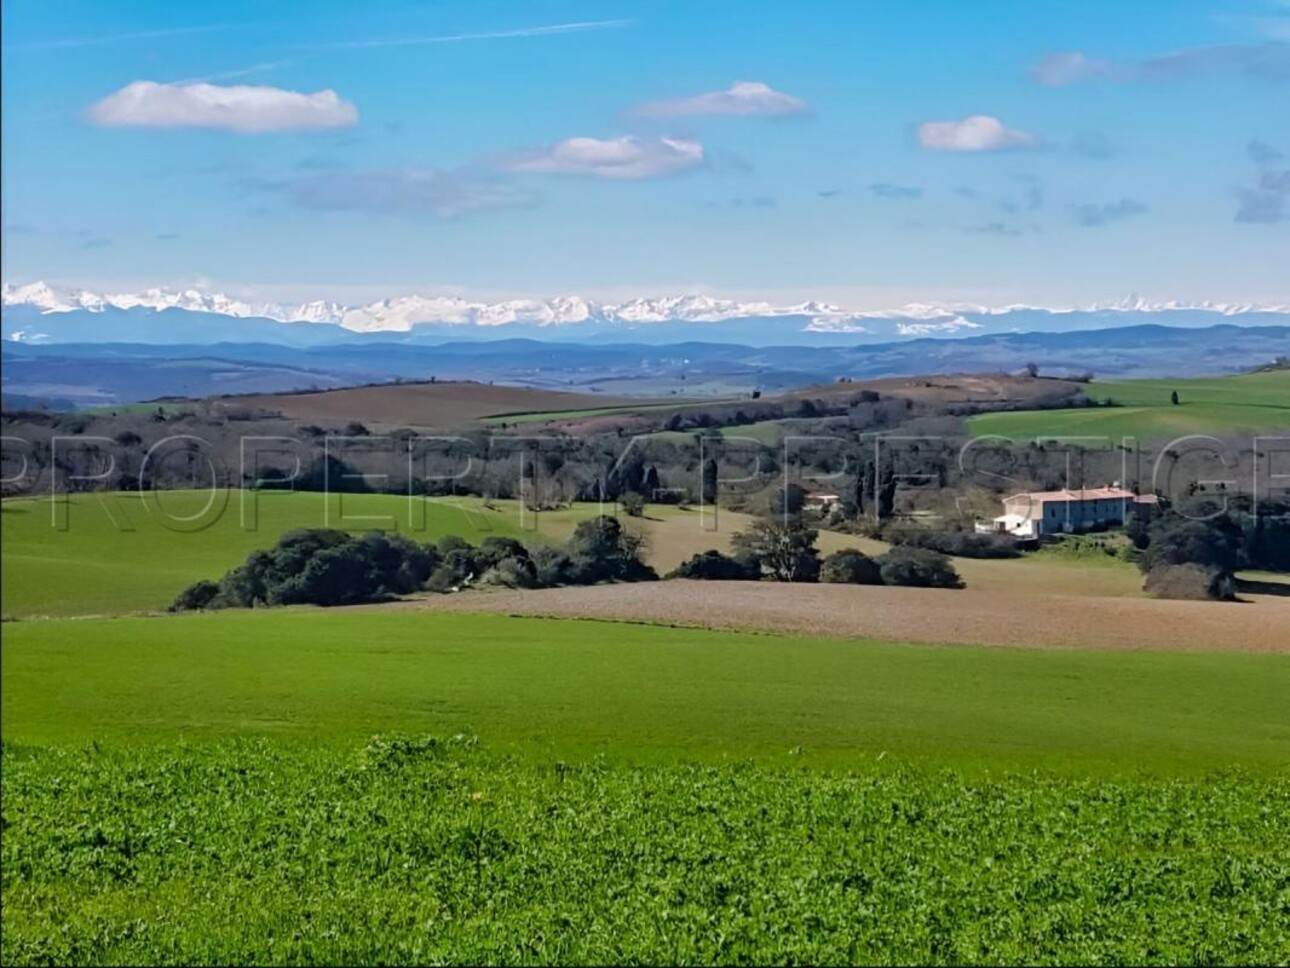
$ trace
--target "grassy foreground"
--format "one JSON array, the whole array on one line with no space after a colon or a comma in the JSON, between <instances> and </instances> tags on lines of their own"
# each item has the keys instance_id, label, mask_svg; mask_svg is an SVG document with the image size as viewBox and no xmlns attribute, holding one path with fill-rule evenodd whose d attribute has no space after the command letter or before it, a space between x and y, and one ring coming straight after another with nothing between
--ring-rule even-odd
<instances>
[{"instance_id":1,"label":"grassy foreground","mask_svg":"<svg viewBox=\"0 0 1290 968\"><path fill-rule=\"evenodd\" d=\"M346 748L289 749L264 741L100 751L4 748L3 961L8 964L403 963L1076 963L1085 964L1280 963L1290 946L1285 897L1290 876L1290 777L1252 779L1232 772L1200 780L1080 780L1035 775L965 778L953 773L876 767L848 775L752 765L542 765L472 749L470 744L393 740Z\"/></svg>"},{"instance_id":2,"label":"grassy foreground","mask_svg":"<svg viewBox=\"0 0 1290 968\"><path fill-rule=\"evenodd\" d=\"M956 765L981 763L1088 768L1262 766L1290 763L1290 665L1279 655L1134 653L926 647L581 621L377 610L296 610L235 611L176 617L22 622L7 624L2 658L3 736L27 743L140 742L264 735L311 741L358 741L380 731L474 732L495 744L526 748L554 757L605 752L626 757L783 755L800 747L813 758L851 763L883 753Z\"/></svg>"}]
</instances>

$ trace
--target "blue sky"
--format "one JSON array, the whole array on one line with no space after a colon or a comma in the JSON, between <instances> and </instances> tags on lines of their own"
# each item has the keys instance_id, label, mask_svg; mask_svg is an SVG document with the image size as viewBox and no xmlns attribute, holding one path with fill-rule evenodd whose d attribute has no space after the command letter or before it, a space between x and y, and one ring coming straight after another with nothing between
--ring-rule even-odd
<instances>
[{"instance_id":1,"label":"blue sky","mask_svg":"<svg viewBox=\"0 0 1290 968\"><path fill-rule=\"evenodd\" d=\"M361 299L414 291L493 296L569 294L612 296L697 291L746 297L834 299L854 308L885 308L923 299L1082 304L1140 292L1154 298L1285 301L1290 294L1290 3L1280 0L1105 2L647 2L162 3L11 0L4 5L4 274L7 281L52 280L112 290L187 283L269 298Z\"/></svg>"}]
</instances>

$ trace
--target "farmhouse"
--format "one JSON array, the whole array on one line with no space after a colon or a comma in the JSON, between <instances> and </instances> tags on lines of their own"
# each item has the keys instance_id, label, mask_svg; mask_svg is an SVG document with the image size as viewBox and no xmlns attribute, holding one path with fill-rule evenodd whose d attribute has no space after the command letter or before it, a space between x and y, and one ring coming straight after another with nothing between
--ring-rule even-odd
<instances>
[{"instance_id":1,"label":"farmhouse","mask_svg":"<svg viewBox=\"0 0 1290 968\"><path fill-rule=\"evenodd\" d=\"M977 532L1007 534L1022 540L1035 540L1045 534L1074 533L1123 525L1129 515L1141 506L1154 505L1157 499L1154 495L1139 495L1118 486L1073 490L1047 491L1019 493L1003 499L1004 514L976 525Z\"/></svg>"},{"instance_id":2,"label":"farmhouse","mask_svg":"<svg viewBox=\"0 0 1290 968\"><path fill-rule=\"evenodd\" d=\"M824 491L807 491L802 504L806 508L826 512L838 506L841 499L840 494Z\"/></svg>"}]
</instances>

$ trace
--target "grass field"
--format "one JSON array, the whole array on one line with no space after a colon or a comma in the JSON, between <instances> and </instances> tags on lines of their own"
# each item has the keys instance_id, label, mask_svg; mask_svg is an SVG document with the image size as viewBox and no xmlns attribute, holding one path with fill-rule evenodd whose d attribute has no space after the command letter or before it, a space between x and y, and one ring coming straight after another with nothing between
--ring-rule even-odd
<instances>
[{"instance_id":1,"label":"grass field","mask_svg":"<svg viewBox=\"0 0 1290 968\"><path fill-rule=\"evenodd\" d=\"M243 560L251 550L270 547L284 531L305 527L380 528L396 530L420 541L432 541L449 532L474 541L493 535L559 542L569 537L577 523L602 513L601 505L589 503L538 513L526 512L517 500L485 503L476 497L422 499L390 495L180 490L159 492L70 495L65 504L54 506L49 499L9 499L0 504L0 535L4 543L4 568L0 575L0 594L5 614L16 617L106 615L165 608L183 588L200 578L216 578ZM645 516L627 522L651 541L651 562L664 572L692 554L726 545L731 535L748 521L747 516L725 512L700 520L700 513L654 504Z\"/></svg>"},{"instance_id":2,"label":"grass field","mask_svg":"<svg viewBox=\"0 0 1290 968\"><path fill-rule=\"evenodd\" d=\"M225 612L191 616L13 623L6 627L3 655L3 735L7 741L54 743L215 738L247 734L350 741L383 731L467 732L560 755L601 752L632 756L781 754L797 746L823 757L888 754L957 764L990 761L1025 766L1101 765L1210 767L1240 763L1270 765L1290 757L1290 720L1283 703L1290 690L1290 665L1283 656L1076 652L927 648L845 640L714 632L621 624L487 616L303 609Z\"/></svg>"},{"instance_id":3,"label":"grass field","mask_svg":"<svg viewBox=\"0 0 1290 968\"><path fill-rule=\"evenodd\" d=\"M1233 376L1176 380L1095 381L1086 389L1089 397L1101 403L1111 399L1117 406L1066 410L1023 411L982 414L968 419L971 433L977 436L996 434L1017 439L1074 436L1108 437L1116 444L1122 436L1160 440L1196 433L1211 434L1290 430L1290 371L1281 370ZM1179 393L1180 405L1171 404L1171 393Z\"/></svg>"},{"instance_id":4,"label":"grass field","mask_svg":"<svg viewBox=\"0 0 1290 968\"><path fill-rule=\"evenodd\" d=\"M278 745L244 742L77 752L4 748L3 959L7 964L521 964L855 964L1270 964L1284 961L1287 945L1284 842L1290 834L1290 780L1223 773L1199 783L1144 778L1079 780L1031 775L981 779L881 765L862 775L754 766L547 764L503 757L459 743L392 742L287 751Z\"/></svg>"},{"instance_id":5,"label":"grass field","mask_svg":"<svg viewBox=\"0 0 1290 968\"><path fill-rule=\"evenodd\" d=\"M899 641L705 630L629 623L419 611L402 606L7 621L0 650L0 765L3 769L0 963L767 963L1277 963L1290 951L1285 844L1290 838L1290 666L1284 654L914 646ZM213 577L289 528L327 524L323 495L258 494L256 529L243 528L235 493L217 521L203 494L161 494L172 518L194 517L190 531L172 531L137 498L107 497L123 532L92 495L72 498L66 531L51 528L48 501L3 503L3 594L6 613L80 616L157 607L194 578ZM389 525L419 537L527 533L516 507L346 494L331 525ZM1099 594L1130 594L1134 570L1108 558L1091 566L1077 556L963 563L970 591L1065 595L1084 581ZM699 528L696 512L656 507L633 521L667 558L723 544L747 519L721 511L717 534ZM540 515L531 534L556 541L599 508L590 504ZM624 586L666 599L673 586ZM866 541L825 534L825 548Z\"/></svg>"},{"instance_id":6,"label":"grass field","mask_svg":"<svg viewBox=\"0 0 1290 968\"><path fill-rule=\"evenodd\" d=\"M270 547L284 531L303 527L389 528L427 542L449 532L474 541L493 534L559 542L566 539L578 522L602 513L600 504L588 503L534 514L523 510L517 501L484 502L474 497L424 499L384 495L178 490L72 495L60 506L47 499L9 499L0 504L0 536L4 543L4 567L0 574L0 595L5 615L14 617L108 615L165 608L183 588L200 578L217 578L253 550ZM1101 595L1140 595L1140 579L1127 564L1091 571L1064 561L1027 558L1009 561L963 560L958 565L973 588L1026 589L1036 594L1073 589ZM716 514L651 504L644 517L623 520L648 540L648 560L662 573L708 548L728 549L731 536L749 524L749 516L720 509ZM872 554L882 554L885 544L856 536L822 531L818 541L822 554L853 546Z\"/></svg>"},{"instance_id":7,"label":"grass field","mask_svg":"<svg viewBox=\"0 0 1290 968\"><path fill-rule=\"evenodd\" d=\"M73 495L63 507L45 499L6 500L0 506L0 536L4 544L0 594L6 616L111 614L166 607L178 592L199 578L216 578L242 561L250 551L272 546L283 532L298 528L331 526L359 530L375 527L394 529L426 542L450 532L474 541L491 534L518 535L519 517L475 514L479 501L448 502L386 495L225 491L221 490Z\"/></svg>"},{"instance_id":8,"label":"grass field","mask_svg":"<svg viewBox=\"0 0 1290 968\"><path fill-rule=\"evenodd\" d=\"M176 617L24 622L7 626L2 657L4 805L2 961L6 964L481 962L1275 963L1287 950L1285 841L1290 837L1290 726L1284 708L1290 669L1280 656L1130 654L936 648L548 620L300 610Z\"/></svg>"}]
</instances>

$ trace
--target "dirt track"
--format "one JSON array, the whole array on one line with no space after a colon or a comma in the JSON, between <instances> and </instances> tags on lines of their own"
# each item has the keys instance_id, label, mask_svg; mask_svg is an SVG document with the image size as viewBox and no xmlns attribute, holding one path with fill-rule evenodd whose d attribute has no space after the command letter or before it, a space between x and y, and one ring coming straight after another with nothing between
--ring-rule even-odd
<instances>
[{"instance_id":1,"label":"dirt track","mask_svg":"<svg viewBox=\"0 0 1290 968\"><path fill-rule=\"evenodd\" d=\"M1187 602L1088 596L1045 596L970 589L955 591L904 588L729 582L670 581L666 582L528 591L482 590L455 595L432 596L380 607L640 621L729 629L744 629L929 643L1135 650L1290 652L1290 596L1256 594L1243 603Z\"/></svg>"}]
</instances>

